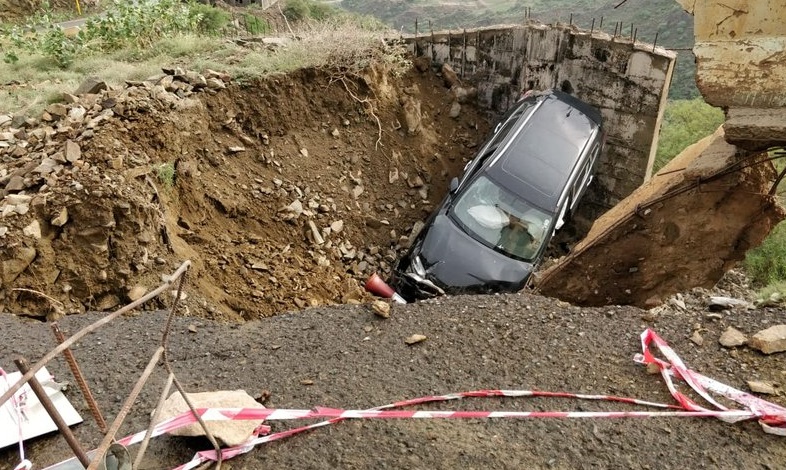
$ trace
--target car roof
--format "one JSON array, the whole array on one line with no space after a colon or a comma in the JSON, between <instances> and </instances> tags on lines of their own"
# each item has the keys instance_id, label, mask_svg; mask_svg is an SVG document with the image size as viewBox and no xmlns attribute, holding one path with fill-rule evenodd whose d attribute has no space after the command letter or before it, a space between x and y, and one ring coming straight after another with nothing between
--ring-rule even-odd
<instances>
[{"instance_id":1,"label":"car roof","mask_svg":"<svg viewBox=\"0 0 786 470\"><path fill-rule=\"evenodd\" d=\"M587 143L601 124L600 114L596 109L565 93L556 90L526 100L534 100L539 103L532 113L523 113L517 126L500 146L499 154L492 158L487 171L491 177L507 188L533 204L549 211L555 211L560 198Z\"/></svg>"}]
</instances>

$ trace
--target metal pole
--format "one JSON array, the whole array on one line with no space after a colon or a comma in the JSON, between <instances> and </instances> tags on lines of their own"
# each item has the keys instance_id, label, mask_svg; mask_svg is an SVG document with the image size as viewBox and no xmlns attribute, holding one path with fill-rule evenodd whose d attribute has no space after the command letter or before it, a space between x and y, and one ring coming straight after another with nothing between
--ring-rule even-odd
<instances>
[{"instance_id":1,"label":"metal pole","mask_svg":"<svg viewBox=\"0 0 786 470\"><path fill-rule=\"evenodd\" d=\"M102 433L106 433L107 429L106 421L102 415L100 410L82 373L70 348L67 348L62 352L72 373L93 417ZM61 331L57 322L52 323L53 333L60 345L65 341L65 337Z\"/></svg>"},{"instance_id":2,"label":"metal pole","mask_svg":"<svg viewBox=\"0 0 786 470\"><path fill-rule=\"evenodd\" d=\"M594 32L595 20L595 18L592 18L591 29L590 35L591 37Z\"/></svg>"},{"instance_id":3,"label":"metal pole","mask_svg":"<svg viewBox=\"0 0 786 470\"><path fill-rule=\"evenodd\" d=\"M191 262L187 260L172 274L166 282L154 290L148 293L141 298L100 319L79 331L69 338L63 343L48 353L40 360L32 366L30 370L26 373L0 397L0 405L4 404L7 400L35 375L35 373L60 353L88 334L94 331L123 314L134 309L168 289L172 284L182 276L190 266Z\"/></svg>"},{"instance_id":4,"label":"metal pole","mask_svg":"<svg viewBox=\"0 0 786 470\"><path fill-rule=\"evenodd\" d=\"M39 401L59 430L81 464L86 467L90 464L90 460L87 455L50 399L43 387L34 376L27 382L39 400ZM24 374L31 370L29 362L23 357L18 357L14 361L19 371Z\"/></svg>"},{"instance_id":5,"label":"metal pole","mask_svg":"<svg viewBox=\"0 0 786 470\"><path fill-rule=\"evenodd\" d=\"M164 352L164 347L160 346L153 355L147 366L138 380L109 429L107 433L96 451L94 459L87 468L87 470L97 470L111 444L115 439L115 435L119 429L128 413L129 413L137 397L141 392L144 385Z\"/></svg>"}]
</instances>

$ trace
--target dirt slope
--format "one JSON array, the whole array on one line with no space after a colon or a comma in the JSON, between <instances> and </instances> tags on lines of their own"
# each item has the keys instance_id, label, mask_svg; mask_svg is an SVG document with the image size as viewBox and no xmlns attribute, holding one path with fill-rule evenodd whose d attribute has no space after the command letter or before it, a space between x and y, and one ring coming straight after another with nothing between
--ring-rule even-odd
<instances>
[{"instance_id":1,"label":"dirt slope","mask_svg":"<svg viewBox=\"0 0 786 470\"><path fill-rule=\"evenodd\" d=\"M10 144L0 149L7 163L0 180L6 187L3 260L0 309L36 316L63 310L67 313L111 309L140 295L160 280L160 276L185 259L193 260L199 291L188 301L191 312L216 318L245 319L317 305L358 301L366 295L359 285L373 272L387 273L417 221L423 219L443 196L450 178L458 173L488 131L488 117L465 104L456 119L448 116L453 98L439 77L427 68L397 79L381 69L369 69L365 77L349 77L338 71L307 70L246 84L210 85L199 75L176 70L126 88L84 95L73 104L52 106L42 120L8 132ZM54 310L42 296L14 288L38 290L64 304Z\"/></svg>"}]
</instances>

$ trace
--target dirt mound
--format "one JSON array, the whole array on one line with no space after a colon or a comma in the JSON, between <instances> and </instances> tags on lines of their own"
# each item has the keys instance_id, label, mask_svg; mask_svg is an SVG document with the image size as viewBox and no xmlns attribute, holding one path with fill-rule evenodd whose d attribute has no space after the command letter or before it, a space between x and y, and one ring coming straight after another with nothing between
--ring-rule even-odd
<instances>
[{"instance_id":1,"label":"dirt mound","mask_svg":"<svg viewBox=\"0 0 786 470\"><path fill-rule=\"evenodd\" d=\"M349 77L336 70L307 70L243 84L216 73L201 75L176 69L120 90L101 90L101 84L67 104L51 105L40 121L9 116L0 120L0 187L5 187L0 223L2 266L0 281L0 310L36 316L109 309L138 297L184 259L192 259L196 272L187 303L193 313L227 319L253 318L314 305L360 301L365 295L360 284L373 272L385 273L407 243L415 222L425 217L444 194L450 177L457 174L488 131L487 116L466 104L457 118L447 116L453 99L439 77L429 70L395 78L374 67L362 77Z\"/></svg>"}]
</instances>

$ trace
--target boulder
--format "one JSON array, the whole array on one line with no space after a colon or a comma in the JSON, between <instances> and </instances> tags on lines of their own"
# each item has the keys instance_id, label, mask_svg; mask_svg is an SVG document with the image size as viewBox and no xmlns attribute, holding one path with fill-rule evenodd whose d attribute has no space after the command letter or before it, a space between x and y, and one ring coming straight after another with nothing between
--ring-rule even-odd
<instances>
[{"instance_id":1,"label":"boulder","mask_svg":"<svg viewBox=\"0 0 786 470\"><path fill-rule=\"evenodd\" d=\"M765 354L770 354L778 352L786 351L786 324L780 324L758 332L749 340L749 346L760 351Z\"/></svg>"}]
</instances>

